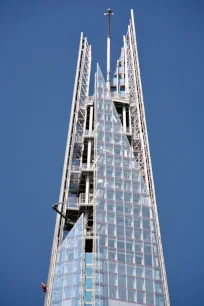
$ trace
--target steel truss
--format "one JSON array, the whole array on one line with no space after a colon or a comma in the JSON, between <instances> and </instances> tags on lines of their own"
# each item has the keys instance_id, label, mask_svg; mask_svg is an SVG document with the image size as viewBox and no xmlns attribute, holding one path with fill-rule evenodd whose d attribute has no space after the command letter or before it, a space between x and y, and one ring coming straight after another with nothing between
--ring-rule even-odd
<instances>
[{"instance_id":1,"label":"steel truss","mask_svg":"<svg viewBox=\"0 0 204 306\"><path fill-rule=\"evenodd\" d=\"M83 150L83 143L85 127L87 98L89 93L90 74L91 66L91 47L88 43L87 38L83 37L83 33L81 33L77 66L74 89L68 134L67 139L67 143L62 177L60 194L59 199L59 203L63 203L58 206L58 208L62 213L66 214L66 211L69 206L68 196L71 183L72 185L73 183L77 191L80 181L81 172L77 166L81 164L81 157ZM52 292L55 268L58 248L62 239L64 223L64 220L59 213L57 216L54 235L50 264L47 286L47 292L44 306L50 306L51 304Z\"/></svg>"},{"instance_id":2,"label":"steel truss","mask_svg":"<svg viewBox=\"0 0 204 306\"><path fill-rule=\"evenodd\" d=\"M57 215L50 265L45 302L45 306L51 306L52 290L58 249L62 240L63 232L66 226L65 221L62 215L67 216L67 212L72 209L71 214L77 220L76 214L79 209L84 210L87 222L91 216L93 220L93 209L94 199L97 191L94 188L95 176L94 172L96 159L92 160L94 149L95 132L93 129L93 122L94 103L93 98L89 97L89 90L91 63L91 48L82 32L80 40L78 59L70 119L62 178L58 209L62 214ZM123 38L124 43L119 60L117 62L116 71L114 75L114 81L111 85L111 93L113 101L116 105L122 109L121 116L121 121L125 122L124 130L132 146L135 157L140 166L141 173L144 179L153 203L153 208L161 267L164 287L165 301L166 306L170 305L166 276L157 209L156 200L147 131L139 65L133 11L131 11L131 18L127 33ZM76 204L74 208L69 195L76 194ZM125 89L125 95L121 97L121 91ZM85 233L88 233L88 227L85 225ZM92 115L89 114L92 107ZM127 126L126 118L129 118ZM87 128L89 122L89 128Z\"/></svg>"},{"instance_id":3,"label":"steel truss","mask_svg":"<svg viewBox=\"0 0 204 306\"><path fill-rule=\"evenodd\" d=\"M161 238L158 216L155 191L150 154L147 130L144 105L143 98L139 63L137 49L136 37L134 19L133 11L131 9L131 18L127 33L124 37L124 49L121 51L125 53L126 89L126 99L129 100L129 104L131 116L132 136L132 145L134 154L136 159L140 166L142 176L143 176L145 181L152 200L153 205L153 209L156 226L156 231L158 242L159 255L160 259L162 273L164 286L165 300L166 306L170 305L168 289L165 268Z\"/></svg>"}]
</instances>

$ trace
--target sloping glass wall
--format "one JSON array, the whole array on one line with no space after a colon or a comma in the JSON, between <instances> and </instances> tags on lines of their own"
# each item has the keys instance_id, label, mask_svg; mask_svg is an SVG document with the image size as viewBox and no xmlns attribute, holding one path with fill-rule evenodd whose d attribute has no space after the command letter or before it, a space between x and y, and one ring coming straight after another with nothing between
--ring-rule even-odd
<instances>
[{"instance_id":1,"label":"sloping glass wall","mask_svg":"<svg viewBox=\"0 0 204 306\"><path fill-rule=\"evenodd\" d=\"M132 303L138 305L149 305L164 306L164 300L160 266L152 207L151 201L137 163L133 155L132 149L122 127L120 119L113 103L106 89L106 85L99 67L97 68L95 102L96 109L95 113L96 145L96 159L97 163L96 178L96 200L95 213L96 227L95 260L95 305L99 306L116 305L132 305Z\"/></svg>"},{"instance_id":2,"label":"sloping glass wall","mask_svg":"<svg viewBox=\"0 0 204 306\"><path fill-rule=\"evenodd\" d=\"M84 259L83 244L83 233L84 229L83 220L83 214L72 229L66 237L59 248L58 252L57 261L55 272L54 283L52 297L52 306L78 306L82 304L81 302L83 297L82 282L82 264Z\"/></svg>"}]
</instances>

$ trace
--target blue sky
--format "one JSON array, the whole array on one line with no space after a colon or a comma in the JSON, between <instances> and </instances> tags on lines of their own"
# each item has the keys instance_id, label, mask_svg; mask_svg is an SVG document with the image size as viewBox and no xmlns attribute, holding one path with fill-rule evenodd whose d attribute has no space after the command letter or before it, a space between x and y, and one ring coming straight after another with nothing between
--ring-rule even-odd
<instances>
[{"instance_id":1,"label":"blue sky","mask_svg":"<svg viewBox=\"0 0 204 306\"><path fill-rule=\"evenodd\" d=\"M1 197L2 207L0 227L0 261L1 269L0 286L1 290L0 301L1 306L30 306L43 305L44 296L40 289L40 282L46 282L55 220L55 215L50 206L57 201L60 188L61 177L69 115L71 104L80 33L84 32L93 48L92 74L95 70L97 60L105 73L107 21L103 15L107 7L111 7L115 14L112 19L112 42L111 67L112 73L122 45L122 35L126 33L131 8L134 8L142 80L150 144L167 275L172 306L204 306L203 286L202 281L204 272L203 217L204 212L202 190L203 192L203 124L202 119L204 110L203 101L203 57L204 51L203 28L204 3L200 0L142 1L98 1L66 1L42 0L12 1L0 1L0 87L2 144L1 149Z\"/></svg>"}]
</instances>

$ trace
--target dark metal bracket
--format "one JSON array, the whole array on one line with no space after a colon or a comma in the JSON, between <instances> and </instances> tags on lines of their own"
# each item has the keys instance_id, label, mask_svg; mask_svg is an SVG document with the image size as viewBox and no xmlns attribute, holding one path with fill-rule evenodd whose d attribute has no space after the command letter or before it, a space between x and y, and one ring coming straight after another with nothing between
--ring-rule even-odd
<instances>
[{"instance_id":1,"label":"dark metal bracket","mask_svg":"<svg viewBox=\"0 0 204 306\"><path fill-rule=\"evenodd\" d=\"M66 215L61 212L58 208L58 204L59 205L64 203L59 202L61 203L57 203L53 205L52 204L52 209L56 211L60 216L64 218L66 223L72 225L76 224L74 223L76 222L72 222L69 218L68 219Z\"/></svg>"},{"instance_id":2,"label":"dark metal bracket","mask_svg":"<svg viewBox=\"0 0 204 306\"><path fill-rule=\"evenodd\" d=\"M67 222L71 221L66 217L66 215L61 212L58 208L58 204L59 205L64 203L57 203L52 206L53 210L55 210L59 215L60 213L60 216L64 218L66 222Z\"/></svg>"}]
</instances>

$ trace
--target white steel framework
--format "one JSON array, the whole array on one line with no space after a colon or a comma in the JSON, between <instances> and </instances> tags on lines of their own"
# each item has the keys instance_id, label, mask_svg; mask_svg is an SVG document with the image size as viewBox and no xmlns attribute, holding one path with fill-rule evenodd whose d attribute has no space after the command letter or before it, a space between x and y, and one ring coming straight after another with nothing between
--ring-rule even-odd
<instances>
[{"instance_id":1,"label":"white steel framework","mask_svg":"<svg viewBox=\"0 0 204 306\"><path fill-rule=\"evenodd\" d=\"M82 151L84 131L85 130L84 126L86 113L86 106L89 89L91 65L91 47L88 43L87 38L86 39L81 32L79 48L77 67L74 88L71 113L70 117L66 148L65 155L62 178L61 187L59 198L59 208L62 212L66 213L67 206L72 206L68 199L68 193L69 187L72 182L76 184L78 189L80 172L78 171L78 167L74 167L74 161L80 161ZM56 262L58 249L63 235L64 220L61 215L57 215L54 236L51 256L47 286L48 289L45 300L45 306L51 306L52 291L54 278L54 273Z\"/></svg>"},{"instance_id":2,"label":"white steel framework","mask_svg":"<svg viewBox=\"0 0 204 306\"><path fill-rule=\"evenodd\" d=\"M147 131L137 48L133 11L131 9L131 17L127 33L123 38L123 44L120 57L117 63L112 84L110 81L110 29L108 34L107 49L107 74L106 87L99 66L95 78L95 92L93 97L89 97L89 89L91 65L91 48L86 39L81 33L75 82L62 178L56 221L48 279L45 306L59 305L64 306L94 305L99 306L119 305L113 300L123 301L125 306L142 305L170 306L159 224ZM121 292L119 286L122 278L119 271L114 289L108 275L107 284L97 280L98 272L101 268L101 257L108 265L113 264L107 254L114 254L113 250L103 249L109 246L108 227L109 219L114 213L107 214L107 203L114 204L116 212L120 208L125 212L122 220L121 212L115 213L115 218L112 223L117 225L118 219L128 225L124 227L126 246L123 251L119 250L121 260L126 259L126 280L125 284L127 293ZM149 260L147 270L151 268L155 273L161 271L161 278L156 278L153 287L155 291L151 294L146 287L147 295L136 293L141 285L135 274L135 281L128 271L128 263L133 265L131 269L141 271L138 265L146 265L145 258ZM154 253L154 247L156 256L148 254L138 255L134 243L138 243L137 239L141 231L141 243L152 248L150 252ZM112 241L115 252L114 259L118 258L117 247L120 243L119 232ZM134 283L133 291L129 290L127 283L132 279ZM140 217L143 221L138 225L138 216L133 215L141 209ZM143 223L149 224L150 232L143 228ZM147 286L151 280L143 281L143 286ZM101 299L97 296L102 290L104 295ZM117 185L121 170L123 174L119 179L121 186ZM58 276L59 268L61 272L60 280ZM111 167L103 165L110 162ZM120 231L120 225L114 231ZM77 243L81 247L77 251ZM128 253L128 247L133 251ZM72 267L67 272L67 266ZM87 273L91 268L92 274ZM132 174L132 181L128 177ZM116 163L121 164L119 169ZM164 289L158 288L159 284ZM100 209L104 210L103 214Z\"/></svg>"},{"instance_id":3,"label":"white steel framework","mask_svg":"<svg viewBox=\"0 0 204 306\"><path fill-rule=\"evenodd\" d=\"M139 61L138 56L137 48L135 27L134 20L134 14L132 9L131 11L131 17L130 24L128 27L128 31L124 39L124 45L126 64L128 90L127 90L129 98L131 118L132 134L132 142L134 154L137 161L140 165L141 173L144 177L146 183L152 200L154 211L154 215L156 222L156 226L158 243L164 286L166 305L170 305L164 260L161 239L160 229L159 225L155 191L154 184L151 161L148 138L143 97L140 73Z\"/></svg>"}]
</instances>

